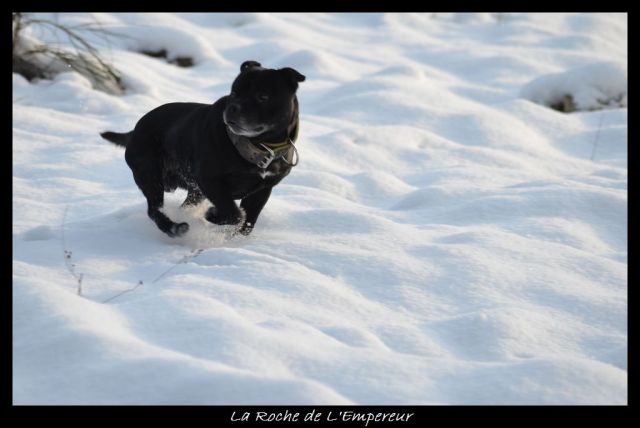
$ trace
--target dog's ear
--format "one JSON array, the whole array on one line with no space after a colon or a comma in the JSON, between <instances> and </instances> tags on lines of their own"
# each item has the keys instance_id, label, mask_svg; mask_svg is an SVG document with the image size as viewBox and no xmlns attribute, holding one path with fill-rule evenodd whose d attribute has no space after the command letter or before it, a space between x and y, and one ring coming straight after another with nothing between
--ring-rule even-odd
<instances>
[{"instance_id":1,"label":"dog's ear","mask_svg":"<svg viewBox=\"0 0 640 428\"><path fill-rule=\"evenodd\" d=\"M243 62L240 67L240 71L243 72L255 68L260 68L262 67L260 63L256 61L250 60Z\"/></svg>"},{"instance_id":2,"label":"dog's ear","mask_svg":"<svg viewBox=\"0 0 640 428\"><path fill-rule=\"evenodd\" d=\"M298 88L298 82L301 82L305 81L306 77L294 69L289 67L284 68L278 70L278 71L284 74L290 82L292 86L296 89Z\"/></svg>"}]
</instances>

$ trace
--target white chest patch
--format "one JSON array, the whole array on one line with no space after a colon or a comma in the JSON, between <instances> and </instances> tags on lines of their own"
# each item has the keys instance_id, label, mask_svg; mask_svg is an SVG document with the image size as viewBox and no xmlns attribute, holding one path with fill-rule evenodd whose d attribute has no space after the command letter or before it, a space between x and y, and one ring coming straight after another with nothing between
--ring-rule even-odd
<instances>
[{"instance_id":1,"label":"white chest patch","mask_svg":"<svg viewBox=\"0 0 640 428\"><path fill-rule=\"evenodd\" d=\"M262 170L264 171L259 172L259 174L261 177L263 179L270 176L275 175L274 173L267 170Z\"/></svg>"}]
</instances>

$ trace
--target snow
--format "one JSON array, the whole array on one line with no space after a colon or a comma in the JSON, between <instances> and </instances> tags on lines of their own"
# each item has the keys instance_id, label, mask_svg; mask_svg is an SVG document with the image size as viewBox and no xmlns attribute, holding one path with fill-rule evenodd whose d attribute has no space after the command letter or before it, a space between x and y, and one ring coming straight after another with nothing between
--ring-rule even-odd
<instances>
[{"instance_id":1,"label":"snow","mask_svg":"<svg viewBox=\"0 0 640 428\"><path fill-rule=\"evenodd\" d=\"M625 404L627 397L627 101L598 111L558 112L540 104L567 92L587 111L602 97L626 93L627 14L55 14L60 23L99 22L127 38L88 36L123 74L127 94L115 97L93 89L89 81L76 73L63 73L54 79L30 82L13 74L13 396L14 404ZM144 112L171 101L212 102L227 92L242 62L251 58L268 67L293 67L308 77L298 91L301 111L300 164L275 189L250 237L230 238L227 230L202 219L209 202L187 210L178 208L187 192L167 193L164 211L176 222L186 221L192 226L185 236L174 240L161 233L146 216L146 203L123 159L123 150L100 139L99 131L129 131ZM185 69L137 51L165 48L169 58L192 55L196 66ZM74 272L83 275L81 290L65 265L64 250L70 251Z\"/></svg>"},{"instance_id":2,"label":"snow","mask_svg":"<svg viewBox=\"0 0 640 428\"><path fill-rule=\"evenodd\" d=\"M562 101L565 96L571 96L578 110L594 110L606 106L627 107L627 77L626 64L620 64L606 62L590 64L560 73L552 74L540 77L531 82L522 89L522 96L534 102L545 105L552 105Z\"/></svg>"}]
</instances>

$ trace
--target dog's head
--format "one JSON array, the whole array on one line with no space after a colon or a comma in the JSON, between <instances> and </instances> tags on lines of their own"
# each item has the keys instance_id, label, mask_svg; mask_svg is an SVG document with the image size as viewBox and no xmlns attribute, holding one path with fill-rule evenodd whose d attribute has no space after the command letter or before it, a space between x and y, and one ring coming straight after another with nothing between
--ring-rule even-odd
<instances>
[{"instance_id":1,"label":"dog's head","mask_svg":"<svg viewBox=\"0 0 640 428\"><path fill-rule=\"evenodd\" d=\"M233 83L227 104L223 114L224 122L234 134L249 137L254 137L273 130L285 129L291 122L297 112L296 92L298 87L298 83L305 80L305 76L301 74L292 68L272 69L263 68L260 63L253 61L246 61L241 65L240 73Z\"/></svg>"}]
</instances>

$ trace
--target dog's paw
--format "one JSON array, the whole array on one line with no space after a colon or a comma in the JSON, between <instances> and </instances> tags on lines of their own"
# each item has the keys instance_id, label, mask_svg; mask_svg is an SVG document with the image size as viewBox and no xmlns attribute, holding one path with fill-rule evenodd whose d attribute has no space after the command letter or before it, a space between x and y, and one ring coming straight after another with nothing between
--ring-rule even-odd
<instances>
[{"instance_id":1,"label":"dog's paw","mask_svg":"<svg viewBox=\"0 0 640 428\"><path fill-rule=\"evenodd\" d=\"M205 219L210 222L216 224L217 218L217 210L215 206L211 206L206 212L205 215Z\"/></svg>"},{"instance_id":2,"label":"dog's paw","mask_svg":"<svg viewBox=\"0 0 640 428\"><path fill-rule=\"evenodd\" d=\"M236 225L242 222L244 218L244 212L240 209L235 213L228 215L221 215L218 211L214 205L208 209L205 215L205 219L210 222L219 225Z\"/></svg>"},{"instance_id":3,"label":"dog's paw","mask_svg":"<svg viewBox=\"0 0 640 428\"><path fill-rule=\"evenodd\" d=\"M248 236L252 231L254 226L253 224L249 222L245 222L239 229L237 229L236 233L243 234L241 235Z\"/></svg>"},{"instance_id":4,"label":"dog's paw","mask_svg":"<svg viewBox=\"0 0 640 428\"><path fill-rule=\"evenodd\" d=\"M174 223L171 227L171 232L170 236L175 237L179 237L183 235L189 230L189 226L188 223L184 222L183 223L175 224Z\"/></svg>"}]
</instances>

